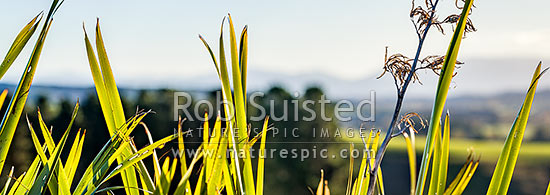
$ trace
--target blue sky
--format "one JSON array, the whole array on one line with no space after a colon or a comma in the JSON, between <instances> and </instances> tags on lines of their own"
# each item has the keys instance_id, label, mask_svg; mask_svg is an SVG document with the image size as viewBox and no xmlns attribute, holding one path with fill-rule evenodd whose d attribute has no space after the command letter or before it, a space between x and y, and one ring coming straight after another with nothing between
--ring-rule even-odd
<instances>
[{"instance_id":1,"label":"blue sky","mask_svg":"<svg viewBox=\"0 0 550 195\"><path fill-rule=\"evenodd\" d=\"M132 0L95 0L91 1L75 0L66 0L55 18L37 72L35 83L53 85L88 86L92 83L84 51L82 21L90 31L94 28L96 16L100 19L111 63L120 85L132 87L162 87L187 86L188 81L209 83L216 81L215 72L208 55L197 35L202 33L213 46L218 41L220 21L229 11L232 15L236 26L239 31L245 24L249 25L250 61L250 71L267 72L284 75L321 74L351 82L374 77L379 74L382 66L385 46L390 46L390 52L399 52L412 56L416 47L417 39L408 16L411 5L409 0L383 1L237 1L187 1L165 0L152 1ZM517 75L517 80L528 82L531 73L538 60L550 59L550 23L548 23L550 2L545 0L506 1L490 0L478 0L471 18L479 31L469 35L462 43L459 59L467 63L462 69L468 73L457 79L458 83L463 82L463 91L473 91L477 87L489 89L495 85L489 83L480 87L479 79L495 80L498 90L506 90L516 83L509 80ZM0 8L0 55L4 55L19 29L40 11L49 8L49 0L18 0L5 3ZM447 47L451 30L448 26L445 37L432 30L423 54L443 54ZM1 81L14 83L18 80L30 52L30 46ZM452 0L441 0L440 16L456 12ZM491 74L478 74L475 66L483 66L480 70L491 71ZM543 79L543 87L548 85L550 79ZM521 83L516 87L523 88L525 84ZM503 61L508 64L501 67Z\"/></svg>"}]
</instances>

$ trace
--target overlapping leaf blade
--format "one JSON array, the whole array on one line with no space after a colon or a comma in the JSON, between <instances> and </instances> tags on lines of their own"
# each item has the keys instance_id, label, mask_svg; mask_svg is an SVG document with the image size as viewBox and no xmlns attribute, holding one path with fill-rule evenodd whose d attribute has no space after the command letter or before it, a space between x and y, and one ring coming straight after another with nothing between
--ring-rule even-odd
<instances>
[{"instance_id":1,"label":"overlapping leaf blade","mask_svg":"<svg viewBox=\"0 0 550 195\"><path fill-rule=\"evenodd\" d=\"M25 105L27 98L41 54L46 38L53 21L53 16L57 10L62 5L63 0L53 0L49 11L46 17L45 22L39 35L24 72L14 93L13 94L12 98L0 125L1 126L0 135L0 152L0 172L2 171L6 157L18 123Z\"/></svg>"},{"instance_id":2,"label":"overlapping leaf blade","mask_svg":"<svg viewBox=\"0 0 550 195\"><path fill-rule=\"evenodd\" d=\"M11 66L14 62L25 46L36 30L42 18L42 13L40 13L31 20L19 33L16 37L6 55L4 59L0 65L0 80Z\"/></svg>"},{"instance_id":3,"label":"overlapping leaf blade","mask_svg":"<svg viewBox=\"0 0 550 195\"><path fill-rule=\"evenodd\" d=\"M264 163L266 155L265 152L265 147L267 136L268 124L269 118L266 118L262 129L260 147L258 161L257 174L257 178L256 187L257 185L256 191L256 195L263 195L264 183L264 171L265 167Z\"/></svg>"},{"instance_id":4,"label":"overlapping leaf blade","mask_svg":"<svg viewBox=\"0 0 550 195\"><path fill-rule=\"evenodd\" d=\"M473 1L474 0L466 0L460 17L450 43L442 68L438 84L430 122L427 134L427 137L417 181L416 194L419 195L424 193L425 183L430 162L433 151L433 147L435 139L435 130L439 129L439 122L443 111L452 77L454 74L455 65L461 41L462 40L468 17Z\"/></svg>"},{"instance_id":5,"label":"overlapping leaf blade","mask_svg":"<svg viewBox=\"0 0 550 195\"><path fill-rule=\"evenodd\" d=\"M111 68L109 63L98 20L96 27L96 37L97 59L96 57L86 32L85 33L85 43L91 71L100 103L108 128L108 130L111 136L115 135L120 127L126 122L119 93L117 88ZM121 175L123 182L126 187L125 190L127 194L139 194L138 175L137 177L136 172L140 174L141 182L145 184L145 188L153 187L152 180L145 175L146 171L143 166L137 166L135 167L130 167L124 171ZM132 145L128 144L122 151L124 156L130 156L133 154ZM122 162L123 158L119 158L117 161ZM126 136L126 134L120 134Z\"/></svg>"},{"instance_id":6,"label":"overlapping leaf blade","mask_svg":"<svg viewBox=\"0 0 550 195\"><path fill-rule=\"evenodd\" d=\"M505 144L501 152L488 189L487 194L507 194L508 189L519 153L525 130L527 123L534 98L539 78L547 69L541 73L541 63L539 63L531 80L528 91L522 106L506 139Z\"/></svg>"},{"instance_id":7,"label":"overlapping leaf blade","mask_svg":"<svg viewBox=\"0 0 550 195\"><path fill-rule=\"evenodd\" d=\"M228 16L229 26L231 75L231 81L229 75L229 70L227 66L223 37L223 21L219 41L219 62L216 58L212 50L203 38L199 36L208 50L213 61L221 81L224 105L224 113L227 119L226 132L229 136L228 143L229 147L232 151L231 161L227 170L222 170L224 183L225 187L235 187L235 191L241 194L250 194L263 193L255 189L259 186L258 180L254 180L251 155L247 152L257 140L257 136L251 141L248 136L248 128L246 116L246 90L247 60L248 52L247 27L243 28L239 45L236 37L232 19L230 15ZM212 160L206 160L206 168L207 175L211 175ZM218 185L219 177L213 185ZM210 188L210 192L219 189ZM243 154L241 159L237 153ZM219 163L225 163L222 159ZM218 166L221 164L217 164L213 166Z\"/></svg>"}]
</instances>

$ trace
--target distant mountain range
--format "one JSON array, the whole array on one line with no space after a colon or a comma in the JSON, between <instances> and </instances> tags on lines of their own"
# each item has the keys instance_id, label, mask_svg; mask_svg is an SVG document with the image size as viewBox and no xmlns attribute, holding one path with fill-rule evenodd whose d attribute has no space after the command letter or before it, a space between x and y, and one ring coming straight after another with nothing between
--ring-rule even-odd
<instances>
[{"instance_id":1,"label":"distant mountain range","mask_svg":"<svg viewBox=\"0 0 550 195\"><path fill-rule=\"evenodd\" d=\"M394 98L396 93L392 78L389 73L380 79L375 78L382 72L376 72L364 78L348 78L344 75L334 75L323 73L317 70L312 70L308 73L290 74L279 71L272 71L262 70L251 68L248 74L248 85L249 91L264 91L273 86L280 86L291 92L303 92L308 86L317 86L322 88L330 99L339 99L346 98L357 99L368 97L371 91L375 91L378 98ZM465 59L466 64L460 66L457 70L458 74L453 80L449 97L476 96L488 96L506 93L525 93L535 67L538 61L530 59ZM179 90L200 92L218 89L220 84L217 75L211 73L203 75L190 77L175 77L177 78L153 76L141 79L137 82L127 75L122 75L117 80L120 86L127 91L133 91L141 89L168 88ZM49 96L60 97L81 97L93 88L91 83L86 84L87 79L83 79L81 75L75 74L64 75L62 80L50 76L47 78L41 77L31 90L31 96L47 92ZM416 83L411 85L407 93L407 98L433 98L438 77L431 70L417 72L423 85ZM550 79L547 75L542 77L539 83L539 90L550 89ZM14 88L13 84L0 83L1 88ZM46 83L64 83L60 86Z\"/></svg>"}]
</instances>

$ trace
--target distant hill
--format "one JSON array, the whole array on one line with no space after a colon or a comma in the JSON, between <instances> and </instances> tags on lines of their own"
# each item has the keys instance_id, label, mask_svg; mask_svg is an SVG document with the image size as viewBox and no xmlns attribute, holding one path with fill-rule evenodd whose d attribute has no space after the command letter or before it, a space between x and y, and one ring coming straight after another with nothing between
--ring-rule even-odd
<instances>
[{"instance_id":1,"label":"distant hill","mask_svg":"<svg viewBox=\"0 0 550 195\"><path fill-rule=\"evenodd\" d=\"M452 125L457 135L464 137L502 137L508 132L521 105L525 94L524 92L505 92L507 93L489 94L482 94L450 95L446 107L451 115ZM550 90L546 89L542 89L537 92L528 128L529 129L526 134L528 139L550 139L550 101ZM93 87L69 87L55 86L33 85L29 94L31 102L40 96L48 96L48 99L54 102L64 99L71 101L82 100L96 91ZM380 96L381 93L377 91L376 106L376 121L366 125L378 128L387 128L395 103L395 97L384 95ZM407 97L402 110L402 114L409 112L417 112L427 120L430 115L433 102L431 95L415 96ZM138 94L139 89L126 88L122 88L121 93L125 96L131 98ZM343 126L356 128L360 126L362 122L355 118L353 120L342 124ZM332 85L343 85L339 90L352 89L357 85L344 85L345 81L336 80ZM8 88L12 93L16 85L0 84L0 88ZM190 90L189 92L196 95L209 93L205 90ZM334 101L343 98L329 94L328 98ZM297 76L294 81L299 82L299 77L305 80L309 77ZM355 102L362 98L356 96L357 97L349 98ZM425 86L424 87L416 85L416 88L430 88ZM386 92L395 89L387 87ZM426 91L432 91L432 89L426 89Z\"/></svg>"}]
</instances>

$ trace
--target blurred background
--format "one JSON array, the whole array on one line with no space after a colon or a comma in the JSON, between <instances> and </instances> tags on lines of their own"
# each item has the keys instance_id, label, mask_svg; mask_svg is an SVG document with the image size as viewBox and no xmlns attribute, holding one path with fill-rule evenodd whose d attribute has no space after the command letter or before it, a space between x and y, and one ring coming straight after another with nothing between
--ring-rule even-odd
<instances>
[{"instance_id":1,"label":"blurred background","mask_svg":"<svg viewBox=\"0 0 550 195\"><path fill-rule=\"evenodd\" d=\"M267 107L270 100L281 103L285 100L317 100L324 94L334 102L343 98L355 102L369 98L370 91L376 91L376 122L365 123L366 126L384 130L388 126L395 102L395 92L392 79L388 76L376 79L382 72L385 45L389 47L389 52L413 56L416 49L417 38L409 18L410 1L275 1L270 2L250 1L229 2L223 1L188 1L162 0L153 2L140 0L98 1L67 0L58 12L46 43L25 111L32 123L37 124L36 112L39 107L47 124L53 126L53 135L59 137L67 124L77 99L81 104L76 126L88 130L82 164L90 162L108 138L90 73L83 42L82 21L90 31L99 16L114 75L121 89L127 116L133 115L137 108L151 109L157 113L144 118L155 139L171 134L177 123L173 121L173 96L175 91L185 91L200 99L215 101L219 82L209 56L197 35L202 34L212 45L217 45L220 24L224 15L230 12L238 30L248 24L249 42L249 87L251 92L258 91L266 94L259 102ZM468 148L473 147L481 157L481 164L465 194L478 194L486 190L501 147L523 100L531 74L539 61L547 62L550 58L550 24L543 19L550 17L550 13L545 10L550 5L550 1L534 0L520 2L510 1L485 0L476 2L471 18L478 31L467 35L461 46L459 60L463 62L451 85L447 107L451 115L451 162L450 177L454 176L466 158ZM543 194L550 176L550 79L546 76L541 79L509 194ZM266 160L266 194L309 194L308 188L317 186L320 168L324 170L333 192L344 192L347 179L348 160L339 158L331 159L275 159ZM0 8L0 55L4 55L19 29L38 13L49 6L50 1L34 0L10 1ZM387 194L405 194L408 190L408 163L400 138L391 141L389 152L382 163ZM419 75L423 84L416 83L409 88L402 113L417 112L426 119L430 116L437 76L430 71L421 71ZM26 169L35 153L23 118L11 148L7 165L15 166L17 176ZM295 142L321 142L297 145L276 143L290 140L271 136L267 148L329 148L332 152L349 147L348 141L334 137L322 138L304 136ZM284 121L272 122L273 128L298 128L305 133L312 128L359 128L363 122L354 117L350 122L302 121ZM445 36L432 29L421 56L445 54L452 30L447 27ZM0 89L7 88L12 92L24 68L31 47L27 47L0 83ZM457 12L452 0L441 0L439 12L442 16ZM137 130L134 137L138 145L147 145L147 140L143 130ZM197 121L186 121L183 128L197 129L202 123ZM422 146L425 129L421 129L417 144ZM282 104L275 104L274 113L282 112ZM188 147L195 147L192 142L195 138L190 138ZM253 122L252 127L261 127L260 123ZM248 113L258 112L252 109Z\"/></svg>"}]
</instances>

